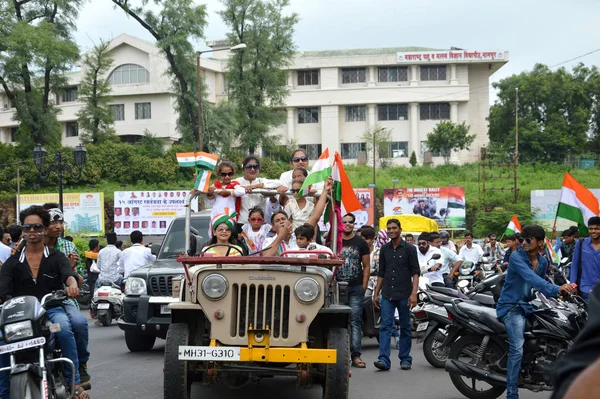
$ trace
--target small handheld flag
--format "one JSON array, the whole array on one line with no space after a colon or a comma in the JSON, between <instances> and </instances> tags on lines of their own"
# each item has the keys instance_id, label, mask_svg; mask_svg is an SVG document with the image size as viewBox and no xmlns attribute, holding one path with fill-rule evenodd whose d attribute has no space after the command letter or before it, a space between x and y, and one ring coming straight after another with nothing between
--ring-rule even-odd
<instances>
[{"instance_id":1,"label":"small handheld flag","mask_svg":"<svg viewBox=\"0 0 600 399\"><path fill-rule=\"evenodd\" d=\"M196 167L196 171L197 177L194 185L194 189L203 192L207 192L210 185L210 179L213 171L217 165L218 157L217 155L204 152L189 152L187 153L176 153L176 155L179 166L184 167Z\"/></svg>"}]
</instances>

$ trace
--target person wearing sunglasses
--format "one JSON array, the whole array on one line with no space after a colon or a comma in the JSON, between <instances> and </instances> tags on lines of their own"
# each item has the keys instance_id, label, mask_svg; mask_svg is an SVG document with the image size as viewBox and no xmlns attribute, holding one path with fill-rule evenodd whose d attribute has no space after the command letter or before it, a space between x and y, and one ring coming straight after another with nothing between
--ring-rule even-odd
<instances>
[{"instance_id":1,"label":"person wearing sunglasses","mask_svg":"<svg viewBox=\"0 0 600 399\"><path fill-rule=\"evenodd\" d=\"M499 260L503 260L504 258L505 250L502 244L498 243L496 234L492 233L488 235L489 241L490 242L483 247L484 254L489 254L489 263L492 264Z\"/></svg>"},{"instance_id":2,"label":"person wearing sunglasses","mask_svg":"<svg viewBox=\"0 0 600 399\"><path fill-rule=\"evenodd\" d=\"M241 234L246 243L250 252L255 253L261 251L264 243L272 229L271 225L265 222L265 215L263 209L260 207L254 207L249 212L248 222L242 226L242 232Z\"/></svg>"},{"instance_id":3,"label":"person wearing sunglasses","mask_svg":"<svg viewBox=\"0 0 600 399\"><path fill-rule=\"evenodd\" d=\"M292 189L292 182L298 178L293 176L294 170L300 168L308 170L309 163L309 159L304 149L296 149L292 154L290 161L290 165L292 169L281 174L280 179L281 185L278 191L282 194L287 190ZM318 193L322 192L325 183L320 182L311 186L311 192ZM312 201L312 197L310 200Z\"/></svg>"},{"instance_id":4,"label":"person wearing sunglasses","mask_svg":"<svg viewBox=\"0 0 600 399\"><path fill-rule=\"evenodd\" d=\"M77 298L79 291L77 272L73 270L67 257L61 252L44 244L45 232L50 225L51 219L50 213L42 206L31 206L20 213L19 218L22 225L24 238L26 242L25 246L7 260L0 270L0 302L4 302L10 297L15 297L29 295L34 296L40 300L45 295L64 288L68 297ZM65 375L68 383L74 380L76 390L74 398L87 398L87 395L80 385L78 346L76 340L80 326L73 323L67 312L66 307L74 307L70 301L65 301L63 306L46 310L50 321L60 325L60 331L56 333L63 355L71 360L75 366L75 375L73 376L70 368L65 367ZM10 384L8 373L4 372L0 374L0 397L7 398L11 395L8 392ZM87 334L87 323L84 318L86 332ZM1 363L5 363L5 355Z\"/></svg>"},{"instance_id":5,"label":"person wearing sunglasses","mask_svg":"<svg viewBox=\"0 0 600 399\"><path fill-rule=\"evenodd\" d=\"M575 285L565 284L561 286L555 285L544 279L548 266L547 258L539 254L544 245L545 231L540 225L527 225L523 227L519 241L523 247L510 256L505 282L500 295L496 309L498 319L504 323L507 333L509 345L509 351L507 367L507 399L518 399L519 374L523 355L524 334L527 316L533 313L533 307L530 302L534 299L533 288L548 297L556 297L560 292L570 294L575 292Z\"/></svg>"},{"instance_id":6,"label":"person wearing sunglasses","mask_svg":"<svg viewBox=\"0 0 600 399\"><path fill-rule=\"evenodd\" d=\"M233 219L236 215L236 212L230 212L217 215L211 219L212 233L212 239L205 245L209 247L216 244L222 244L222 246L217 246L207 249L205 253L212 254L215 256L243 256L243 248L239 244L233 233L236 229L236 225Z\"/></svg>"},{"instance_id":7,"label":"person wearing sunglasses","mask_svg":"<svg viewBox=\"0 0 600 399\"><path fill-rule=\"evenodd\" d=\"M249 155L244 158L242 165L243 165L244 176L235 179L245 190L246 195L242 197L239 215L237 222L240 224L244 224L248 223L248 216L249 210L257 206L264 208L267 220L271 217L272 214L280 208L275 196L266 199L260 194L253 194L251 190L264 188L271 189L275 189L281 186L280 180L272 180L259 177L260 169L260 162L259 158L253 155Z\"/></svg>"},{"instance_id":8,"label":"person wearing sunglasses","mask_svg":"<svg viewBox=\"0 0 600 399\"><path fill-rule=\"evenodd\" d=\"M208 188L207 198L211 208L211 219L218 215L223 214L225 208L231 209L235 209L237 213L241 212L241 207L242 197L246 195L246 191L240 184L240 182L233 180L235 173L235 167L233 163L224 159L218 165L216 169L217 180ZM209 237L212 237L212 227L209 230Z\"/></svg>"}]
</instances>

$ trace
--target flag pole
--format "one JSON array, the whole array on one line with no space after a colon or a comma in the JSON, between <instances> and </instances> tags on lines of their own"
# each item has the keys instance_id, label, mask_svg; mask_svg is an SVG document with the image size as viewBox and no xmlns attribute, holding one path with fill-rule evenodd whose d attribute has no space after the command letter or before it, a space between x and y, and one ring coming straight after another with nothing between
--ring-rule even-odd
<instances>
[{"instance_id":1,"label":"flag pole","mask_svg":"<svg viewBox=\"0 0 600 399\"><path fill-rule=\"evenodd\" d=\"M555 217L552 231L551 238L552 239L556 238L555 237L556 232L557 220L558 214L556 214Z\"/></svg>"}]
</instances>

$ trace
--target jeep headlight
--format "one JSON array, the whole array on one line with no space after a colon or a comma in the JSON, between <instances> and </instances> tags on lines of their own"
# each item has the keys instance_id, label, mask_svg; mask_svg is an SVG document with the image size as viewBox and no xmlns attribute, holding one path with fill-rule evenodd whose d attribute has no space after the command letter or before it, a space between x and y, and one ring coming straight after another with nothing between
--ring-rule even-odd
<instances>
[{"instance_id":1,"label":"jeep headlight","mask_svg":"<svg viewBox=\"0 0 600 399\"><path fill-rule=\"evenodd\" d=\"M202 285L202 290L204 295L209 299L213 300L217 300L223 297L226 293L228 289L228 282L226 278L220 274L211 274L204 278Z\"/></svg>"},{"instance_id":2,"label":"jeep headlight","mask_svg":"<svg viewBox=\"0 0 600 399\"><path fill-rule=\"evenodd\" d=\"M20 340L34 336L33 331L32 324L30 320L26 320L20 322L4 325L4 340L8 343Z\"/></svg>"},{"instance_id":3,"label":"jeep headlight","mask_svg":"<svg viewBox=\"0 0 600 399\"><path fill-rule=\"evenodd\" d=\"M135 295L133 296L146 295L147 293L147 288L145 280L141 278L134 277L130 277L126 279L125 288L125 294L128 295Z\"/></svg>"},{"instance_id":4,"label":"jeep headlight","mask_svg":"<svg viewBox=\"0 0 600 399\"><path fill-rule=\"evenodd\" d=\"M308 303L312 302L318 298L320 291L320 287L318 283L314 278L310 277L304 277L297 281L294 287L295 294L298 299L303 302Z\"/></svg>"}]
</instances>

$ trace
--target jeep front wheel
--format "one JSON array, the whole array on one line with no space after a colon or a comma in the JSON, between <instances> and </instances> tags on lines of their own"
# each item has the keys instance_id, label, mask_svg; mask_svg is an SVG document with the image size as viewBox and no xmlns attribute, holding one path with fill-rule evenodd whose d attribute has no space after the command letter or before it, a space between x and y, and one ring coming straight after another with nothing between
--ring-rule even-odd
<instances>
[{"instance_id":1,"label":"jeep front wheel","mask_svg":"<svg viewBox=\"0 0 600 399\"><path fill-rule=\"evenodd\" d=\"M152 349L154 345L156 338L155 336L137 334L134 332L129 331L125 331L125 338L126 344L128 348L131 352L135 352L148 351Z\"/></svg>"},{"instance_id":2,"label":"jeep front wheel","mask_svg":"<svg viewBox=\"0 0 600 399\"><path fill-rule=\"evenodd\" d=\"M182 323L175 323L170 325L167 335L166 340L164 360L164 399L189 399L191 396L191 382L188 376L188 361L179 361L179 347L189 345L189 329L187 325Z\"/></svg>"},{"instance_id":3,"label":"jeep front wheel","mask_svg":"<svg viewBox=\"0 0 600 399\"><path fill-rule=\"evenodd\" d=\"M323 386L323 399L347 399L349 390L350 347L349 333L347 328L332 328L328 330L327 341L327 349L336 349L337 353L337 362L334 364L327 364L325 368L325 376Z\"/></svg>"}]
</instances>

